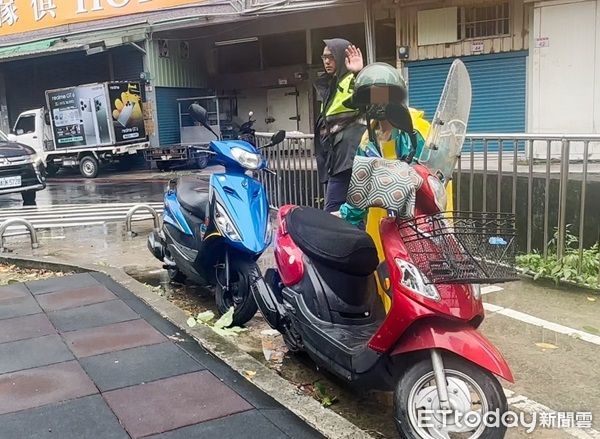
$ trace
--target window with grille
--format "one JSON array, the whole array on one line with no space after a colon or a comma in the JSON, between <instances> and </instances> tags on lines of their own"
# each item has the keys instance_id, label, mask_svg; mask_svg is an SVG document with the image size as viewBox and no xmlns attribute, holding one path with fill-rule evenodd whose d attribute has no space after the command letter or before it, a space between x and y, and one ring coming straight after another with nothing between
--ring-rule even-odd
<instances>
[{"instance_id":1,"label":"window with grille","mask_svg":"<svg viewBox=\"0 0 600 439\"><path fill-rule=\"evenodd\" d=\"M489 5L482 5L459 8L458 13L458 31L459 39L470 39L506 35L510 34L510 13L509 2L499 3L501 4Z\"/></svg>"}]
</instances>

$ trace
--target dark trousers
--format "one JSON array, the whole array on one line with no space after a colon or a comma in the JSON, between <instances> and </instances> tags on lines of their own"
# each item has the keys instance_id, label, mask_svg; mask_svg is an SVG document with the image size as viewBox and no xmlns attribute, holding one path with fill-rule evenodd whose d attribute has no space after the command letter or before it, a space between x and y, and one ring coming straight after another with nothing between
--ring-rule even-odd
<instances>
[{"instance_id":1,"label":"dark trousers","mask_svg":"<svg viewBox=\"0 0 600 439\"><path fill-rule=\"evenodd\" d=\"M330 212L335 212L340 209L341 205L345 203L352 173L352 169L350 169L332 176L330 176L327 185L325 197L325 211Z\"/></svg>"}]
</instances>

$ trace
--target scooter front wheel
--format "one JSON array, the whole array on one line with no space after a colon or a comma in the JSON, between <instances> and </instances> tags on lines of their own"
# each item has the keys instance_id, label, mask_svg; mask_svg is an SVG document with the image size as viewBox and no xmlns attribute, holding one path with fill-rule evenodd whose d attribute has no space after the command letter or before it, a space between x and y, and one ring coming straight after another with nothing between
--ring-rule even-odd
<instances>
[{"instance_id":1,"label":"scooter front wheel","mask_svg":"<svg viewBox=\"0 0 600 439\"><path fill-rule=\"evenodd\" d=\"M216 270L216 286L215 297L217 308L220 314L224 314L232 307L234 308L233 321L232 326L240 326L248 322L256 313L258 309L256 302L251 291L252 282L252 277L258 269L255 262L241 257L230 257L229 266L229 284L228 288L226 287L227 281L225 271L225 264L218 264Z\"/></svg>"},{"instance_id":2,"label":"scooter front wheel","mask_svg":"<svg viewBox=\"0 0 600 439\"><path fill-rule=\"evenodd\" d=\"M507 401L499 381L490 373L465 360L456 357L444 356L444 368L451 409L441 410L431 359L423 360L410 367L401 378L397 386L394 397L394 414L397 428L404 437L428 439L451 438L495 439L504 437L507 427L500 421L507 408Z\"/></svg>"}]
</instances>

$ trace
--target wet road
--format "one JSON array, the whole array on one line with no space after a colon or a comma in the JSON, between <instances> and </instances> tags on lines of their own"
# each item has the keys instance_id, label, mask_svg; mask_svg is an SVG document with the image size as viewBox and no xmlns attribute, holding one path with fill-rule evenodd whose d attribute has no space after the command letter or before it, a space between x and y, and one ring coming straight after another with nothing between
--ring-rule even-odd
<instances>
[{"instance_id":1,"label":"wet road","mask_svg":"<svg viewBox=\"0 0 600 439\"><path fill-rule=\"evenodd\" d=\"M76 204L95 204L120 202L121 203L139 203L158 202L162 201L164 191L167 183L161 180L143 181L77 180L53 180L48 185L46 189L37 193L36 206L43 207L53 205ZM21 193L0 195L0 209L22 207Z\"/></svg>"}]
</instances>

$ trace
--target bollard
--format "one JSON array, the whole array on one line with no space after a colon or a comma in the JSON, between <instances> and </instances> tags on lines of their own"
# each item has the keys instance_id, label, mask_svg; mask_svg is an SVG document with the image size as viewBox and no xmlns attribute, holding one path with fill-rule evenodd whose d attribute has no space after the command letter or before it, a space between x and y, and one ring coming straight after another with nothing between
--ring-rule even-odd
<instances>
[{"instance_id":1,"label":"bollard","mask_svg":"<svg viewBox=\"0 0 600 439\"><path fill-rule=\"evenodd\" d=\"M28 229L30 236L32 249L35 249L39 247L36 230L30 222L25 219L21 218L12 218L6 220L0 224L0 253L4 252L6 249L4 246L4 234L8 227L14 225L24 225Z\"/></svg>"},{"instance_id":2,"label":"bollard","mask_svg":"<svg viewBox=\"0 0 600 439\"><path fill-rule=\"evenodd\" d=\"M126 229L129 236L134 236L134 232L132 230L132 218L134 213L140 210L144 210L148 212L153 216L154 227L157 231L160 227L160 223L159 216L155 209L148 205L144 204L137 204L132 207L128 212L126 218Z\"/></svg>"}]
</instances>

